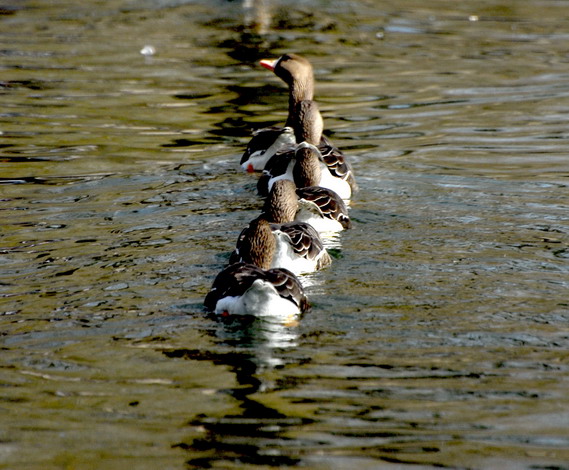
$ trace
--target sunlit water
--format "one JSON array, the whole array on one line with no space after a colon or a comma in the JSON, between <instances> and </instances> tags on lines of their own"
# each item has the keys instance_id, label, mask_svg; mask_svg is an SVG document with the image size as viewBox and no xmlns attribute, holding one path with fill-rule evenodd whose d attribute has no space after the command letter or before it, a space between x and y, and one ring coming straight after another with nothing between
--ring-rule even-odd
<instances>
[{"instance_id":1,"label":"sunlit water","mask_svg":"<svg viewBox=\"0 0 569 470\"><path fill-rule=\"evenodd\" d=\"M127 1L63 2L9 1L0 12L0 146L1 375L0 465L10 468L266 468L284 466L317 469L372 468L569 468L569 248L568 175L569 63L566 1L462 2L307 1L262 3L209 1ZM342 233L330 269L303 278L313 308L295 323L264 322L250 318L211 318L201 305L214 277L226 263L240 229L258 213L262 201L255 195L255 177L240 172L238 162L252 128L285 121L286 97L282 83L255 62L287 51L302 53L313 61L328 136L350 156L361 188L352 201L353 230Z\"/></svg>"}]
</instances>

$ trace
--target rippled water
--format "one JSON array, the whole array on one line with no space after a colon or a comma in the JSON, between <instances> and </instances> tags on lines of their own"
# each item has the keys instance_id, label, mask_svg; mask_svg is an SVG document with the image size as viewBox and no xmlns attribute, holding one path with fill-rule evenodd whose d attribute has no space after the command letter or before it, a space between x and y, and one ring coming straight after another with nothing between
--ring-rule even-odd
<instances>
[{"instance_id":1,"label":"rippled water","mask_svg":"<svg viewBox=\"0 0 569 470\"><path fill-rule=\"evenodd\" d=\"M241 2L164 0L160 1L37 2L7 2L0 10L0 148L0 287L1 383L0 464L8 468L268 468L278 466L316 469L357 468L569 468L569 248L568 175L569 63L566 2L550 0L455 2L314 1L259 2L255 10ZM313 61L328 135L351 157L361 189L352 202L353 229L343 233L331 268L304 278L313 308L294 325L269 324L246 318L215 319L205 314L201 303L216 273L224 266L240 230L260 210L253 177L239 171L238 160L253 128L284 121L287 101L282 83L254 62L287 51L302 53ZM154 47L155 55L140 54L145 45Z\"/></svg>"}]
</instances>

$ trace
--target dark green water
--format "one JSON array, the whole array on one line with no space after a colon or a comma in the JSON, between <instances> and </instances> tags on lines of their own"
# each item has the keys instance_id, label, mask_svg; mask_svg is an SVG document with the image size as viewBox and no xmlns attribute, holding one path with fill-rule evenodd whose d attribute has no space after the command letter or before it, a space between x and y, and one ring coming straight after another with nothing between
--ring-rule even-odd
<instances>
[{"instance_id":1,"label":"dark green water","mask_svg":"<svg viewBox=\"0 0 569 470\"><path fill-rule=\"evenodd\" d=\"M569 469L569 156L569 99L568 6L565 1L531 0L511 2L274 1L249 9L241 1L8 1L0 11L0 467L24 469L147 469L295 467L313 469L378 468ZM238 163L252 128L284 121L287 101L283 84L255 62L289 51L299 52L313 61L328 136L351 157L361 189L352 202L353 229L342 234L331 268L304 279L313 307L295 326L265 324L253 319L214 319L204 313L201 302L217 272L223 267L242 227L258 213L261 202L255 193L255 177L241 172ZM139 53L148 44L157 51L150 57Z\"/></svg>"}]
</instances>

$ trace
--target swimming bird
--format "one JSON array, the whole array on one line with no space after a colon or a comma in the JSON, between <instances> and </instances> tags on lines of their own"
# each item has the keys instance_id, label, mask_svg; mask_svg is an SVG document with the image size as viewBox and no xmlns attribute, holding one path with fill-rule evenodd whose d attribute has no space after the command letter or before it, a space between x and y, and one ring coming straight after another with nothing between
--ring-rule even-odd
<instances>
[{"instance_id":1,"label":"swimming bird","mask_svg":"<svg viewBox=\"0 0 569 470\"><path fill-rule=\"evenodd\" d=\"M298 103L303 100L312 100L314 95L314 79L312 66L308 60L296 54L286 54L275 60L261 60L259 64L272 71L288 85L289 93L289 108L287 120L284 127L270 127L259 129L253 132L253 137L249 143L241 159L240 164L243 169L250 172L263 170L267 161L279 150L296 143L293 127L294 117L294 112Z\"/></svg>"},{"instance_id":2,"label":"swimming bird","mask_svg":"<svg viewBox=\"0 0 569 470\"><path fill-rule=\"evenodd\" d=\"M237 263L229 266L219 273L215 279L211 289L206 296L204 303L206 309L217 314L254 315L260 316L287 317L305 312L309 306L308 301L303 288L297 277L291 272L285 269L276 269L264 270L252 264Z\"/></svg>"},{"instance_id":3,"label":"swimming bird","mask_svg":"<svg viewBox=\"0 0 569 470\"><path fill-rule=\"evenodd\" d=\"M301 222L308 223L320 233L337 232L351 227L351 222L346 205L337 193L329 189L316 186L297 188L294 182L285 178L274 183L264 205L263 212L269 221L274 223Z\"/></svg>"},{"instance_id":4,"label":"swimming bird","mask_svg":"<svg viewBox=\"0 0 569 470\"><path fill-rule=\"evenodd\" d=\"M324 187L332 190L339 194L342 199L350 199L351 195L357 188L353 171L342 152L330 143L327 139L322 137L323 121L317 103L310 100L303 100L297 106L294 115L295 119L294 128L296 139L299 144L292 150L286 150L279 152L269 159L257 184L258 191L262 195L267 195L275 181L282 179L290 179L294 181L297 187L318 186Z\"/></svg>"},{"instance_id":5,"label":"swimming bird","mask_svg":"<svg viewBox=\"0 0 569 470\"><path fill-rule=\"evenodd\" d=\"M240 234L237 241L235 250L230 257L229 263L242 262L253 264L265 270L272 268L285 268L296 274L309 273L327 266L331 264L331 258L324 246L318 233L310 224L293 222L280 224L270 224L265 214L261 214L248 225Z\"/></svg>"}]
</instances>

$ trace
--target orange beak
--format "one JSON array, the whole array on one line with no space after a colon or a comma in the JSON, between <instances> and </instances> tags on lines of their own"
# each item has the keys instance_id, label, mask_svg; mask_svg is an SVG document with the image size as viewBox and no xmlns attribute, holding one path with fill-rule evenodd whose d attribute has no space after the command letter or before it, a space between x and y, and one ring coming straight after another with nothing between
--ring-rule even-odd
<instances>
[{"instance_id":1,"label":"orange beak","mask_svg":"<svg viewBox=\"0 0 569 470\"><path fill-rule=\"evenodd\" d=\"M274 69L278 60L279 59L274 60L264 59L260 61L260 65L267 69L271 71L274 71Z\"/></svg>"}]
</instances>

